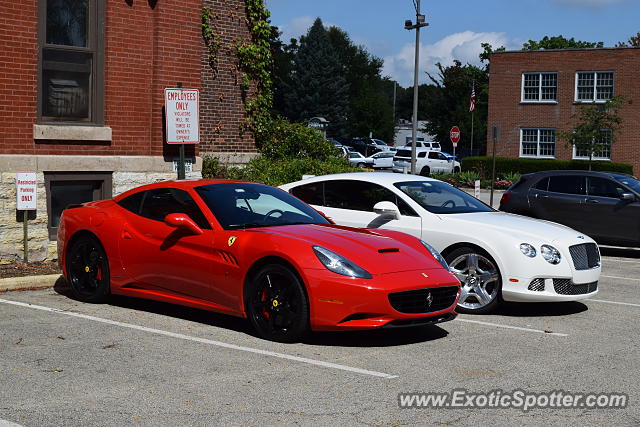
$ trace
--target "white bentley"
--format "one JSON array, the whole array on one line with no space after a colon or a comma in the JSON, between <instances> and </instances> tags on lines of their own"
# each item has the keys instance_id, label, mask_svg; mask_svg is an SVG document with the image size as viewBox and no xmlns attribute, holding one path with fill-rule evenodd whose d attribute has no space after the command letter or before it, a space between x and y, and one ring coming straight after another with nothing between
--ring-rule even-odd
<instances>
[{"instance_id":1,"label":"white bentley","mask_svg":"<svg viewBox=\"0 0 640 427\"><path fill-rule=\"evenodd\" d=\"M409 233L430 243L435 257L439 251L463 285L458 307L461 312L486 313L495 308L500 300L541 302L572 301L591 297L596 294L601 265L599 248L593 239L570 228L554 223L497 211L470 195L442 181L422 176L373 172L319 176L280 186L285 190L311 205L338 224L352 227L385 228Z\"/></svg>"}]
</instances>

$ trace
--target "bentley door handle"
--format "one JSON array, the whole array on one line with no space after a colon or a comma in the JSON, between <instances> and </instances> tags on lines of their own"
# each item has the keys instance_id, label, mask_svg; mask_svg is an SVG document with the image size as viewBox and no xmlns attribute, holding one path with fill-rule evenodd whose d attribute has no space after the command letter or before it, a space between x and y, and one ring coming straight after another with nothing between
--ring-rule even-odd
<instances>
[{"instance_id":1,"label":"bentley door handle","mask_svg":"<svg viewBox=\"0 0 640 427\"><path fill-rule=\"evenodd\" d=\"M584 202L589 203L597 204L600 202L596 199L588 198L584 200L586 201Z\"/></svg>"}]
</instances>

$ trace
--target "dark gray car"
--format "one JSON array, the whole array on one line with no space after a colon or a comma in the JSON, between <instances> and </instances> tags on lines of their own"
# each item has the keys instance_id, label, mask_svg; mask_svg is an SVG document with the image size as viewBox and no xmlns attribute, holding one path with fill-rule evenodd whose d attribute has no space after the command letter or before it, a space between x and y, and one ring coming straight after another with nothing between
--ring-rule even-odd
<instances>
[{"instance_id":1,"label":"dark gray car","mask_svg":"<svg viewBox=\"0 0 640 427\"><path fill-rule=\"evenodd\" d=\"M640 246L640 181L629 175L607 172L583 171L544 171L524 175L503 194L500 204L500 210L552 221L566 225L588 235L601 244L625 246Z\"/></svg>"}]
</instances>

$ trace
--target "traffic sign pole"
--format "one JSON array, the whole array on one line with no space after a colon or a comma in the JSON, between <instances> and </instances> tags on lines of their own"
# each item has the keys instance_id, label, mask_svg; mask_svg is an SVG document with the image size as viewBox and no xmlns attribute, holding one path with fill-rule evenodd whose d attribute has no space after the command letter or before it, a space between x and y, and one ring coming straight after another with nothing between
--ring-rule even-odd
<instances>
[{"instance_id":1,"label":"traffic sign pole","mask_svg":"<svg viewBox=\"0 0 640 427\"><path fill-rule=\"evenodd\" d=\"M185 170L185 147L183 143L179 145L179 156L177 168L177 179L180 180L185 179L186 175ZM182 82L177 82L177 86L178 88L182 88Z\"/></svg>"}]
</instances>

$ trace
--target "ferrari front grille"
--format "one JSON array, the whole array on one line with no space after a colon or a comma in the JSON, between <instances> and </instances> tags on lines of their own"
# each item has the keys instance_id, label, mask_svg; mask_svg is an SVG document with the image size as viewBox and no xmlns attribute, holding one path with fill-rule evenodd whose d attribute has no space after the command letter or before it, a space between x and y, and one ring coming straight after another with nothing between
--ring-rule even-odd
<instances>
[{"instance_id":1,"label":"ferrari front grille","mask_svg":"<svg viewBox=\"0 0 640 427\"><path fill-rule=\"evenodd\" d=\"M600 266L600 255L596 243L586 243L568 247L576 270L586 270Z\"/></svg>"},{"instance_id":2,"label":"ferrari front grille","mask_svg":"<svg viewBox=\"0 0 640 427\"><path fill-rule=\"evenodd\" d=\"M597 290L598 283L597 281L583 284L574 284L571 279L553 279L554 290L557 294L566 295L579 295L591 293Z\"/></svg>"},{"instance_id":3,"label":"ferrari front grille","mask_svg":"<svg viewBox=\"0 0 640 427\"><path fill-rule=\"evenodd\" d=\"M393 308L399 312L411 314L437 312L445 309L454 304L458 293L459 287L455 286L446 286L391 293L388 297L390 303Z\"/></svg>"}]
</instances>

